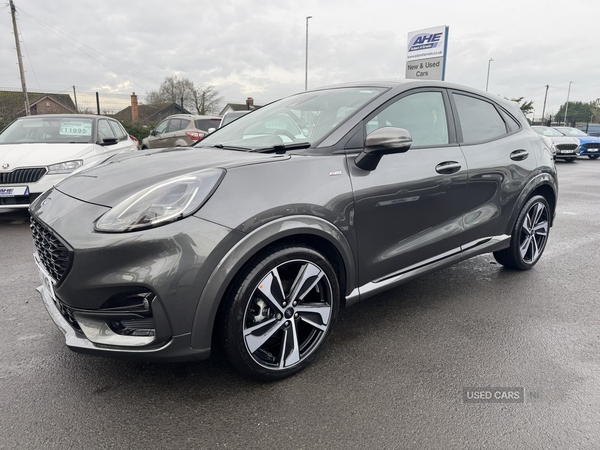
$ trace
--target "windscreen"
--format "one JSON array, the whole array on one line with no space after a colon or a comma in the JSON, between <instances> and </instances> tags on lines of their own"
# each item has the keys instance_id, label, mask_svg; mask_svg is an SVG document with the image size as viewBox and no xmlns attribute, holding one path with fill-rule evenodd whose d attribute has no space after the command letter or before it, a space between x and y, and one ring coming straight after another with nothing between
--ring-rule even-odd
<instances>
[{"instance_id":1,"label":"windscreen","mask_svg":"<svg viewBox=\"0 0 600 450\"><path fill-rule=\"evenodd\" d=\"M539 134L548 137L564 137L564 135L558 131L552 128L548 127L531 127Z\"/></svg>"},{"instance_id":2,"label":"windscreen","mask_svg":"<svg viewBox=\"0 0 600 450\"><path fill-rule=\"evenodd\" d=\"M569 127L557 127L556 129L562 133L563 135L575 137L583 137L588 135L584 132L578 129Z\"/></svg>"},{"instance_id":3,"label":"windscreen","mask_svg":"<svg viewBox=\"0 0 600 450\"><path fill-rule=\"evenodd\" d=\"M303 143L312 144L318 142L336 128L360 108L382 93L385 89L379 88L368 88L348 87L316 91L303 93L274 102L236 120L224 128L218 130L202 140L198 146L228 146L250 150L284 144Z\"/></svg>"},{"instance_id":4,"label":"windscreen","mask_svg":"<svg viewBox=\"0 0 600 450\"><path fill-rule=\"evenodd\" d=\"M44 143L92 143L92 119L78 118L51 117L37 118L19 118L0 134L0 144Z\"/></svg>"}]
</instances>

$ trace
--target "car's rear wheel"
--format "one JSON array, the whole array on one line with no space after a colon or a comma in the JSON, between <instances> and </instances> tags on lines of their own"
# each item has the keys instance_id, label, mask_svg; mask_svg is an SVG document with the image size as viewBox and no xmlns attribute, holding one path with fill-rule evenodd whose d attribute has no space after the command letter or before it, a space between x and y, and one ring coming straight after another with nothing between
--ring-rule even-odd
<instances>
[{"instance_id":1,"label":"car's rear wheel","mask_svg":"<svg viewBox=\"0 0 600 450\"><path fill-rule=\"evenodd\" d=\"M532 268L539 260L545 248L548 238L550 227L550 209L548 203L542 195L537 195L528 200L522 209L517 219L515 226L511 235L511 242L509 247L500 251L494 252L494 256L497 262L508 268L519 270L527 270Z\"/></svg>"},{"instance_id":2,"label":"car's rear wheel","mask_svg":"<svg viewBox=\"0 0 600 450\"><path fill-rule=\"evenodd\" d=\"M336 319L340 301L340 289L334 269L327 259L314 249L294 244L285 244L271 249L257 256L239 275L226 301L222 324L223 347L231 363L245 375L264 381L277 380L293 375L307 366L321 351L330 333L332 325Z\"/></svg>"},{"instance_id":3,"label":"car's rear wheel","mask_svg":"<svg viewBox=\"0 0 600 450\"><path fill-rule=\"evenodd\" d=\"M599 158L600 156L600 155L588 155L589 158L594 160Z\"/></svg>"}]
</instances>

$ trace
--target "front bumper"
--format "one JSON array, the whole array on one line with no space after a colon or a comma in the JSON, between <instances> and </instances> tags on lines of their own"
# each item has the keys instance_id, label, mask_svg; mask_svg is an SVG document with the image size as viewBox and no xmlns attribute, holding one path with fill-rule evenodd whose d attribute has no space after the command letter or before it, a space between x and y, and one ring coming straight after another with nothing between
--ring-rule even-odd
<instances>
[{"instance_id":1,"label":"front bumper","mask_svg":"<svg viewBox=\"0 0 600 450\"><path fill-rule=\"evenodd\" d=\"M157 228L132 233L99 233L94 231L93 224L108 208L81 202L54 189L45 194L30 209L33 220L38 222L48 231L45 242L61 242L58 254L70 253L69 264L65 264L56 281L50 273L48 267L55 267L42 242L36 244L45 251L42 259L34 254L42 283L38 290L51 317L65 336L67 346L74 351L108 357L149 361L181 361L205 359L210 355L211 340L196 342L192 349L191 338L199 296L213 268L238 238L229 229L195 217L191 217ZM150 294L148 317L136 317L136 312L115 304L115 300L142 291ZM125 334L113 325L130 322L149 322L149 330L127 329Z\"/></svg>"},{"instance_id":2,"label":"front bumper","mask_svg":"<svg viewBox=\"0 0 600 450\"><path fill-rule=\"evenodd\" d=\"M579 154L577 151L571 150L558 150L557 148L556 153L556 158L562 158L573 159L578 158Z\"/></svg>"},{"instance_id":3,"label":"front bumper","mask_svg":"<svg viewBox=\"0 0 600 450\"><path fill-rule=\"evenodd\" d=\"M598 148L588 148L582 147L581 150L580 155L585 156L596 156L600 155L600 149Z\"/></svg>"},{"instance_id":4,"label":"front bumper","mask_svg":"<svg viewBox=\"0 0 600 450\"><path fill-rule=\"evenodd\" d=\"M191 333L180 336L173 336L165 343L159 346L150 348L131 348L103 346L99 346L91 342L83 332L75 330L60 311L53 287L50 282L51 278L39 260L36 253L34 258L42 284L36 289L39 293L46 309L54 323L64 335L67 347L76 352L93 355L113 358L157 362L180 362L207 359L210 355L210 348L202 349L191 349Z\"/></svg>"}]
</instances>

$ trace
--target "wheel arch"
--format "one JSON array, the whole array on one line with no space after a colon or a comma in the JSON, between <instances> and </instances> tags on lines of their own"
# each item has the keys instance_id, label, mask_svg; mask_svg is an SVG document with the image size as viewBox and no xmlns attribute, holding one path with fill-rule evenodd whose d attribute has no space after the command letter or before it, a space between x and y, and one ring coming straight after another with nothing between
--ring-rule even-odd
<instances>
[{"instance_id":1,"label":"wheel arch","mask_svg":"<svg viewBox=\"0 0 600 450\"><path fill-rule=\"evenodd\" d=\"M517 219L523 207L528 200L536 195L541 195L545 198L549 205L551 210L550 219L550 226L553 225L557 202L557 188L555 180L553 176L547 173L543 173L532 179L523 190L513 210L506 230L506 234L511 235Z\"/></svg>"},{"instance_id":2,"label":"wheel arch","mask_svg":"<svg viewBox=\"0 0 600 450\"><path fill-rule=\"evenodd\" d=\"M219 319L223 303L238 273L258 254L274 246L287 242L308 246L320 252L331 262L338 278L343 307L345 297L354 287L356 280L354 259L350 244L340 230L331 223L321 218L310 216L291 216L278 219L268 223L251 232L237 243L223 258L214 269L202 291L193 321L191 342L192 348L209 348L212 342L213 330Z\"/></svg>"}]
</instances>

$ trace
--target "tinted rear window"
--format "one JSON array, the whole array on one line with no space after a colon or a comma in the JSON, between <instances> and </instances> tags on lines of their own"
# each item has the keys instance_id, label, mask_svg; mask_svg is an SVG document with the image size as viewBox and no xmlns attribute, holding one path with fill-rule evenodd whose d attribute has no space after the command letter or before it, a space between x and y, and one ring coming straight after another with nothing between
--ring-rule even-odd
<instances>
[{"instance_id":1,"label":"tinted rear window","mask_svg":"<svg viewBox=\"0 0 600 450\"><path fill-rule=\"evenodd\" d=\"M217 118L214 118L210 119L198 119L194 121L195 123L196 128L200 130L206 131L210 128L218 128L220 123L221 119Z\"/></svg>"}]
</instances>

